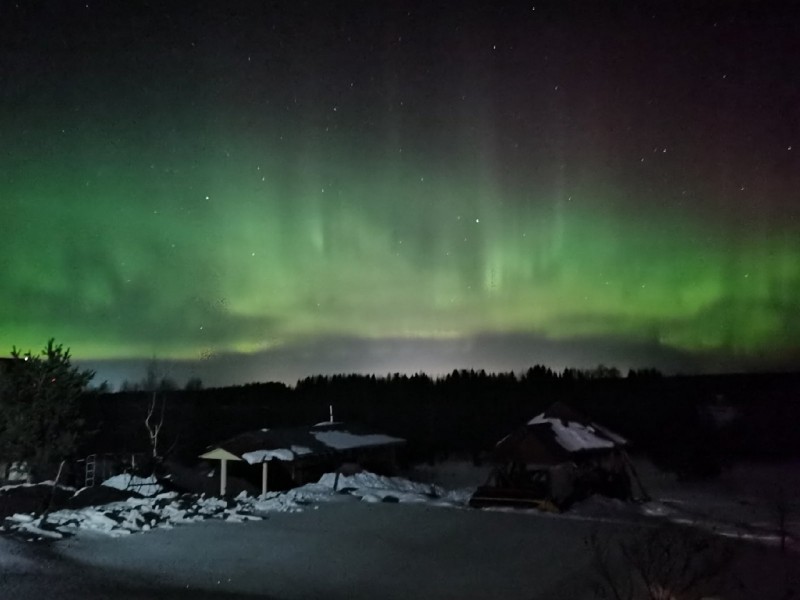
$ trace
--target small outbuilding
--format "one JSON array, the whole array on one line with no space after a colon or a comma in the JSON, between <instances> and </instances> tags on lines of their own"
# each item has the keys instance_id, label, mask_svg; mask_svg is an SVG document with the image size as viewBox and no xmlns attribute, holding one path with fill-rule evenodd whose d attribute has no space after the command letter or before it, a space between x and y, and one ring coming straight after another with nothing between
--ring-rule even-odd
<instances>
[{"instance_id":1,"label":"small outbuilding","mask_svg":"<svg viewBox=\"0 0 800 600\"><path fill-rule=\"evenodd\" d=\"M643 490L626 452L628 441L620 435L586 417L563 403L557 403L499 441L493 451L493 459L496 465L486 485L479 488L471 501L472 505L503 504L562 508L574 501L595 493L623 499L632 499L634 495L631 480L636 480L643 495Z\"/></svg>"},{"instance_id":2,"label":"small outbuilding","mask_svg":"<svg viewBox=\"0 0 800 600\"><path fill-rule=\"evenodd\" d=\"M328 421L308 427L261 429L243 433L210 447L199 458L220 462L219 475L220 495L226 495L229 462L233 462L238 476L252 480L256 475L261 480L261 494L276 487L284 489L315 481L324 473L338 471L351 465L384 474L392 474L397 468L397 450L405 444L404 439L388 435L359 425Z\"/></svg>"}]
</instances>

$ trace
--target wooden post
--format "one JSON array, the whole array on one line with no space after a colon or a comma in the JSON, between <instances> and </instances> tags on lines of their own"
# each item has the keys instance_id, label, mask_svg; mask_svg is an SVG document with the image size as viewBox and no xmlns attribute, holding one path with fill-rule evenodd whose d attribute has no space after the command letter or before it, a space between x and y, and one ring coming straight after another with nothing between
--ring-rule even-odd
<instances>
[{"instance_id":1,"label":"wooden post","mask_svg":"<svg viewBox=\"0 0 800 600\"><path fill-rule=\"evenodd\" d=\"M220 496L224 497L226 493L227 477L227 459L221 459L220 480Z\"/></svg>"},{"instance_id":2,"label":"wooden post","mask_svg":"<svg viewBox=\"0 0 800 600\"><path fill-rule=\"evenodd\" d=\"M268 462L265 460L262 464L262 496L267 494L268 487Z\"/></svg>"}]
</instances>

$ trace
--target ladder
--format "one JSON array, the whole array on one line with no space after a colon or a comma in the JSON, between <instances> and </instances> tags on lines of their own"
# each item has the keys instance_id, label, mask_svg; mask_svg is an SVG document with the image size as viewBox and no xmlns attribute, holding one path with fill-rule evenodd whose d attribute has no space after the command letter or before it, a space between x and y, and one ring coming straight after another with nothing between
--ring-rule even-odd
<instances>
[{"instance_id":1,"label":"ladder","mask_svg":"<svg viewBox=\"0 0 800 600\"><path fill-rule=\"evenodd\" d=\"M96 454L91 454L86 457L85 462L85 487L93 487L95 484L96 458Z\"/></svg>"}]
</instances>

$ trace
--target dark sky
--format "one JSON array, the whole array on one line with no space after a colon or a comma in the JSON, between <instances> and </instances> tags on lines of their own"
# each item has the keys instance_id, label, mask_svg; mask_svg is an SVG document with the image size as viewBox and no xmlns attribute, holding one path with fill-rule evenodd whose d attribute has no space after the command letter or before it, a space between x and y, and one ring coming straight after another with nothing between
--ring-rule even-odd
<instances>
[{"instance_id":1,"label":"dark sky","mask_svg":"<svg viewBox=\"0 0 800 600\"><path fill-rule=\"evenodd\" d=\"M509 371L542 362L556 368L609 364L689 372L797 368L800 344L800 11L790 3L686 2L364 2L62 2L2 2L0 20L0 344L37 349L52 335L112 382L143 377L144 363L156 357L177 379L195 374L211 384L300 377L321 372L447 371L460 366Z\"/></svg>"}]
</instances>

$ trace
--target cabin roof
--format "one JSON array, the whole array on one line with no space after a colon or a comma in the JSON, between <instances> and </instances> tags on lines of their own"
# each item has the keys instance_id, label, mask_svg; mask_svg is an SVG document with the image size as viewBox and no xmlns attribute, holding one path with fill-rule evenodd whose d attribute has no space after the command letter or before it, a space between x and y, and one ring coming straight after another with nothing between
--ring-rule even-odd
<instances>
[{"instance_id":1,"label":"cabin roof","mask_svg":"<svg viewBox=\"0 0 800 600\"><path fill-rule=\"evenodd\" d=\"M508 435L497 443L494 455L500 460L510 460L532 464L557 464L570 461L584 456L609 453L628 444L627 440L618 434L592 421L570 407L561 403L557 403L534 417L522 427Z\"/></svg>"},{"instance_id":2,"label":"cabin roof","mask_svg":"<svg viewBox=\"0 0 800 600\"><path fill-rule=\"evenodd\" d=\"M308 427L261 429L242 433L212 446L200 458L214 458L209 455L215 450L223 450L242 459L251 464L272 460L291 461L308 457L329 455L344 452L348 450L394 446L404 444L404 439L387 435L359 425L340 422L324 422Z\"/></svg>"}]
</instances>

